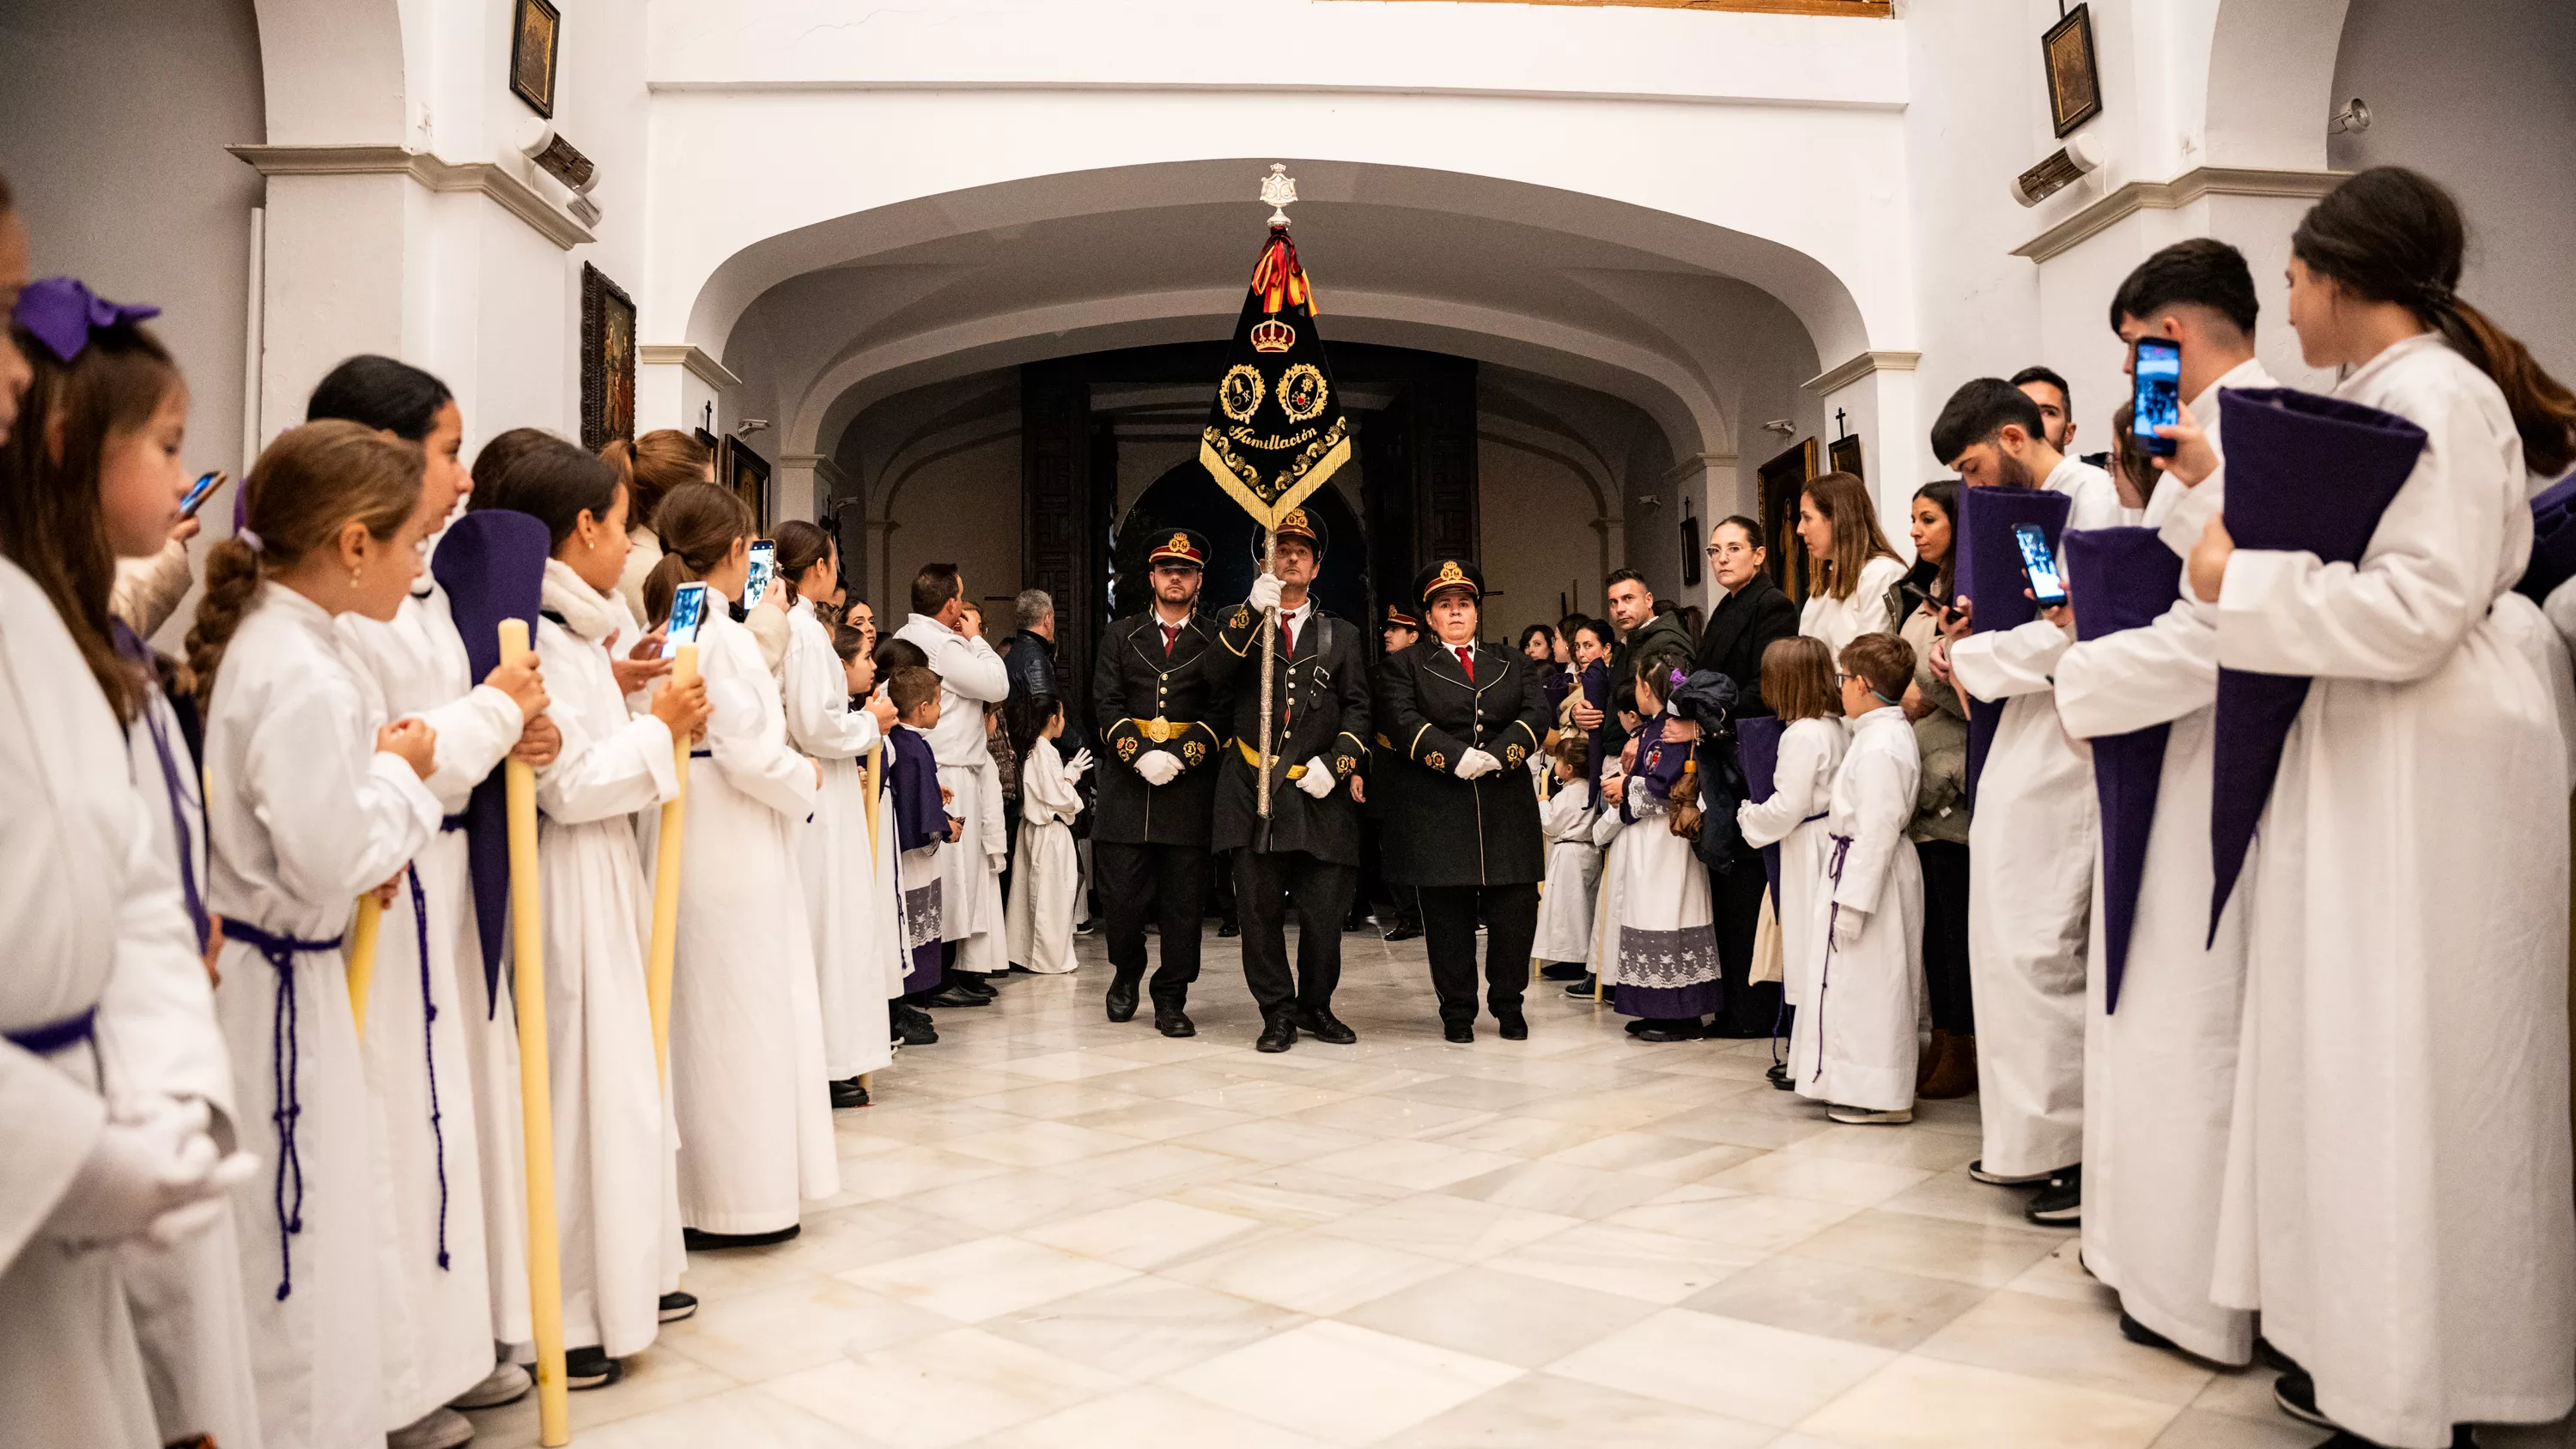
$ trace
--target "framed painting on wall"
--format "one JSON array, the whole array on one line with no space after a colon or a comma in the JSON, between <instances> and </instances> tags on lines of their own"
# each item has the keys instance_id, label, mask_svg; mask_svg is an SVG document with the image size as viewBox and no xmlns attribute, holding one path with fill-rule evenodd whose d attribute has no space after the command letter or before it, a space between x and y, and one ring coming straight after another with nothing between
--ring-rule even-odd
<instances>
[{"instance_id":1,"label":"framed painting on wall","mask_svg":"<svg viewBox=\"0 0 2576 1449\"><path fill-rule=\"evenodd\" d=\"M582 274L581 430L583 447L594 452L612 439L634 438L636 384L636 309L628 294L586 262Z\"/></svg>"},{"instance_id":2,"label":"framed painting on wall","mask_svg":"<svg viewBox=\"0 0 2576 1449\"><path fill-rule=\"evenodd\" d=\"M1863 465L1861 437L1857 434L1847 434L1831 442L1828 450L1830 471L1846 472L1867 481Z\"/></svg>"},{"instance_id":3,"label":"framed painting on wall","mask_svg":"<svg viewBox=\"0 0 2576 1449\"><path fill-rule=\"evenodd\" d=\"M739 438L728 436L722 442L716 458L716 481L735 492L752 512L757 536L768 537L771 527L770 488L771 468L769 463Z\"/></svg>"},{"instance_id":4,"label":"framed painting on wall","mask_svg":"<svg viewBox=\"0 0 2576 1449\"><path fill-rule=\"evenodd\" d=\"M1803 602L1809 590L1809 563L1805 548L1796 531L1800 501L1804 484L1818 475L1819 448L1816 440L1810 436L1758 467L1758 502L1763 528L1767 571L1792 600Z\"/></svg>"},{"instance_id":5,"label":"framed painting on wall","mask_svg":"<svg viewBox=\"0 0 2576 1449\"><path fill-rule=\"evenodd\" d=\"M2102 112L2102 105L2088 5L2077 4L2043 34L2043 54L2055 136L2063 138Z\"/></svg>"},{"instance_id":6,"label":"framed painting on wall","mask_svg":"<svg viewBox=\"0 0 2576 1449\"><path fill-rule=\"evenodd\" d=\"M510 90L539 115L551 120L554 114L560 33L560 12L549 0L516 0L509 79Z\"/></svg>"}]
</instances>

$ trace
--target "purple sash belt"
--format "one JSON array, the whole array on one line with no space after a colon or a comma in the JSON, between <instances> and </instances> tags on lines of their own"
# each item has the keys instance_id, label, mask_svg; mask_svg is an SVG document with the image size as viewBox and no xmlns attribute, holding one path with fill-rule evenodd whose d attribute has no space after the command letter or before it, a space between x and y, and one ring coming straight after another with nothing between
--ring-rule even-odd
<instances>
[{"instance_id":1,"label":"purple sash belt","mask_svg":"<svg viewBox=\"0 0 2576 1449\"><path fill-rule=\"evenodd\" d=\"M0 1038L32 1054L46 1056L93 1039L97 1008L94 1004L70 1016L19 1031L0 1033Z\"/></svg>"},{"instance_id":2,"label":"purple sash belt","mask_svg":"<svg viewBox=\"0 0 2576 1449\"><path fill-rule=\"evenodd\" d=\"M280 1138L274 1193L280 1232L281 1278L274 1297L282 1301L291 1295L291 1238L302 1231L303 1176L296 1141L297 1120L300 1116L298 1006L293 965L295 956L337 951L343 942L340 936L318 941L271 934L244 921L226 920L226 938L250 946L271 964L278 974L278 995L272 1025L272 1074L276 1106L271 1114Z\"/></svg>"}]
</instances>

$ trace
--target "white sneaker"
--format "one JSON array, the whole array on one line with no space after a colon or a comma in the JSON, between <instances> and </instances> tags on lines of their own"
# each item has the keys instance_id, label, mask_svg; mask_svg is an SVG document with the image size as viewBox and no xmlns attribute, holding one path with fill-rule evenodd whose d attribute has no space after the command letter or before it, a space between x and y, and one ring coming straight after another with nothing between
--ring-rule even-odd
<instances>
[{"instance_id":1,"label":"white sneaker","mask_svg":"<svg viewBox=\"0 0 2576 1449\"><path fill-rule=\"evenodd\" d=\"M1831 1106L1826 1115L1835 1122L1858 1125L1897 1125L1911 1123L1914 1115L1912 1108L1880 1110L1841 1106Z\"/></svg>"},{"instance_id":2,"label":"white sneaker","mask_svg":"<svg viewBox=\"0 0 2576 1449\"><path fill-rule=\"evenodd\" d=\"M476 1433L472 1422L452 1408L440 1408L409 1425L393 1431L386 1436L387 1449L454 1449L471 1441Z\"/></svg>"},{"instance_id":3,"label":"white sneaker","mask_svg":"<svg viewBox=\"0 0 2576 1449\"><path fill-rule=\"evenodd\" d=\"M533 1385L532 1377L523 1367L511 1362L500 1362L486 1378L465 1393L450 1401L450 1407L461 1410L479 1410L501 1406L515 1401L527 1394Z\"/></svg>"}]
</instances>

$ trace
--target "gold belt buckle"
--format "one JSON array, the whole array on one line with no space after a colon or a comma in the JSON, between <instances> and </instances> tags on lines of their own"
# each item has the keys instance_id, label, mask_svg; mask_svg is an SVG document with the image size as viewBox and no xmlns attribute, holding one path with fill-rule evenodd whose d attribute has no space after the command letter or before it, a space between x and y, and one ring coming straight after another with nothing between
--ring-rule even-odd
<instances>
[{"instance_id":1,"label":"gold belt buckle","mask_svg":"<svg viewBox=\"0 0 2576 1449\"><path fill-rule=\"evenodd\" d=\"M1157 744L1169 742L1180 730L1167 717L1158 717L1140 722L1140 726L1146 737Z\"/></svg>"}]
</instances>

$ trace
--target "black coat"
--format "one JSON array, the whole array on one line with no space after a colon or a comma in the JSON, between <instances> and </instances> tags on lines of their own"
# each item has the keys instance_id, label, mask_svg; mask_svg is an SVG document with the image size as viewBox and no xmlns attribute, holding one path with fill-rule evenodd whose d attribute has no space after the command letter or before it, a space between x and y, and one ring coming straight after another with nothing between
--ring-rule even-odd
<instances>
[{"instance_id":1,"label":"black coat","mask_svg":"<svg viewBox=\"0 0 2576 1449\"><path fill-rule=\"evenodd\" d=\"M1360 809L1345 784L1365 758L1372 706L1361 632L1356 626L1318 610L1304 620L1295 638L1293 659L1283 651L1274 665L1272 815L1266 823L1259 818L1256 788L1260 724L1261 615L1240 606L1229 615L1205 669L1228 706L1230 733L1218 777L1212 843L1217 851L1249 846L1267 852L1304 851L1332 864L1358 865ZM1313 758L1322 758L1334 779L1335 789L1321 798L1310 797L1287 777L1292 770L1302 776Z\"/></svg>"},{"instance_id":2,"label":"black coat","mask_svg":"<svg viewBox=\"0 0 2576 1449\"><path fill-rule=\"evenodd\" d=\"M1108 843L1207 846L1222 736L1219 707L1206 672L1207 655L1216 648L1214 627L1195 613L1184 622L1168 657L1151 609L1110 624L1100 643L1093 688L1094 726L1101 742L1100 781L1093 839ZM1172 753L1182 761L1184 771L1167 785L1155 788L1134 772L1134 763L1153 751Z\"/></svg>"},{"instance_id":3,"label":"black coat","mask_svg":"<svg viewBox=\"0 0 2576 1449\"><path fill-rule=\"evenodd\" d=\"M1775 713L1760 697L1759 688L1762 655L1771 643L1798 633L1801 611L1766 573L1758 573L1744 587L1713 608L1693 659L1695 669L1720 671L1737 685L1736 717Z\"/></svg>"},{"instance_id":4,"label":"black coat","mask_svg":"<svg viewBox=\"0 0 2576 1449\"><path fill-rule=\"evenodd\" d=\"M1544 849L1537 800L1525 761L1538 750L1551 720L1539 679L1518 652L1479 645L1472 684L1454 654L1427 634L1411 648L1388 657L1379 672L1378 726L1388 740L1387 781L1371 780L1370 789L1392 786L1385 844L1386 875L1393 882L1425 887L1535 883L1544 875ZM1470 782L1452 774L1466 748L1482 748L1504 766Z\"/></svg>"},{"instance_id":5,"label":"black coat","mask_svg":"<svg viewBox=\"0 0 2576 1449\"><path fill-rule=\"evenodd\" d=\"M1031 631L1022 630L1015 633L1003 655L1011 698L1049 700L1058 697L1054 644L1045 637Z\"/></svg>"}]
</instances>

